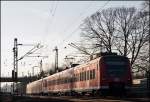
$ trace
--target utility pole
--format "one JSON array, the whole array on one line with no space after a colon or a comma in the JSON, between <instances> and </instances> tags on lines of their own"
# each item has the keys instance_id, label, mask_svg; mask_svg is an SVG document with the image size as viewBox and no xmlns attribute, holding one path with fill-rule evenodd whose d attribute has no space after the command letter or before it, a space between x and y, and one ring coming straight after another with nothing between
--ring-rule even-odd
<instances>
[{"instance_id":1,"label":"utility pole","mask_svg":"<svg viewBox=\"0 0 150 102\"><path fill-rule=\"evenodd\" d=\"M14 82L17 83L17 79L18 75L17 76L18 72L18 49L17 42L17 38L15 38L14 41L14 46L13 50L14 56L14 68L12 72L13 84L13 93L15 89L14 85Z\"/></svg>"},{"instance_id":2,"label":"utility pole","mask_svg":"<svg viewBox=\"0 0 150 102\"><path fill-rule=\"evenodd\" d=\"M43 76L43 72L42 65L42 59L40 62L40 75Z\"/></svg>"},{"instance_id":3,"label":"utility pole","mask_svg":"<svg viewBox=\"0 0 150 102\"><path fill-rule=\"evenodd\" d=\"M34 76L34 67L32 67L32 76Z\"/></svg>"},{"instance_id":4,"label":"utility pole","mask_svg":"<svg viewBox=\"0 0 150 102\"><path fill-rule=\"evenodd\" d=\"M147 86L150 91L150 31L149 33L149 64L147 74Z\"/></svg>"},{"instance_id":5,"label":"utility pole","mask_svg":"<svg viewBox=\"0 0 150 102\"><path fill-rule=\"evenodd\" d=\"M57 52L55 54L55 73L58 72L58 50L57 45L53 51Z\"/></svg>"}]
</instances>

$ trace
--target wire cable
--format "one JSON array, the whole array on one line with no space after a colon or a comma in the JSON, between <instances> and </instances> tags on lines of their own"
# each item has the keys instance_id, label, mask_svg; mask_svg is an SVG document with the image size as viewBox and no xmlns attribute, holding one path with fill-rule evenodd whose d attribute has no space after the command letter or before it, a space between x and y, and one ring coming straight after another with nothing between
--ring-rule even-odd
<instances>
[{"instance_id":1,"label":"wire cable","mask_svg":"<svg viewBox=\"0 0 150 102\"><path fill-rule=\"evenodd\" d=\"M67 37L63 39L61 43L57 44L59 45L65 42L66 40L67 39L71 37L78 29L79 31L79 29L81 25L81 23L75 30L70 33ZM99 10L103 10L101 9L104 8L109 2L110 1L112 0L108 0L101 8L96 11L98 11L102 12Z\"/></svg>"}]
</instances>

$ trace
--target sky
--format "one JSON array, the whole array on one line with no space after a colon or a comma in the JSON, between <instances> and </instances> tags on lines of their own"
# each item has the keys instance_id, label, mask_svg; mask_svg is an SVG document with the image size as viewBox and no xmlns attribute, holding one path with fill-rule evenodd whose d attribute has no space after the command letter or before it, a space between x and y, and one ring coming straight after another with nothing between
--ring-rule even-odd
<instances>
[{"instance_id":1,"label":"sky","mask_svg":"<svg viewBox=\"0 0 150 102\"><path fill-rule=\"evenodd\" d=\"M142 1L1 1L1 64L2 76L11 76L11 72L13 68L13 53L12 51L14 42L14 38L18 38L18 43L25 44L32 44L36 45L38 43L45 46L37 52L44 56L48 56L48 58L43 58L44 70L46 65L50 65L55 62L54 61L55 52L53 50L56 46L58 47L59 55L59 66L61 66L64 60L65 56L72 53L75 49L69 46L68 47L68 43L81 41L80 40L80 32L79 25L82 24L84 19L92 14L98 10L100 10L112 7L132 7L141 8L141 5ZM25 58L19 61L19 76L23 75L27 75L28 72L32 73L32 67L34 66L38 66L41 59L41 58L34 57L34 58L25 57ZM30 50L34 46L19 46L18 51L19 57L20 57ZM39 68L35 68L35 73L39 72Z\"/></svg>"}]
</instances>

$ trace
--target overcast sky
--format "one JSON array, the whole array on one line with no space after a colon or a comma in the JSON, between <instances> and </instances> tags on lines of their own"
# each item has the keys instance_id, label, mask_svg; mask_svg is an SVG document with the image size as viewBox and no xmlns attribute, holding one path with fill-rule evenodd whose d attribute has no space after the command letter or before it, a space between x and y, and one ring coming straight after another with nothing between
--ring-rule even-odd
<instances>
[{"instance_id":1,"label":"overcast sky","mask_svg":"<svg viewBox=\"0 0 150 102\"><path fill-rule=\"evenodd\" d=\"M44 49L40 50L41 54L45 55L50 57L44 59L44 63L46 63L50 64L54 62L54 54L53 50L55 46L58 46L59 52L59 65L61 65L65 56L73 51L74 49L66 45L69 43L79 41L80 29L78 29L79 26L86 17L89 16L98 10L99 10L111 7L135 7L140 8L141 6L142 1L87 1L1 1L1 60L2 76L11 76L11 71L13 68L13 54L12 50L15 36L17 39L18 37L18 43L27 44L35 44L40 43L45 46ZM31 73L31 67L37 65L40 59L38 58L25 58L19 62L19 76L20 74L21 76L23 71L25 76L26 75L29 70ZM19 56L21 56L25 54L28 50L32 48L31 46L19 46ZM65 46L67 46L67 49L64 49Z\"/></svg>"}]
</instances>

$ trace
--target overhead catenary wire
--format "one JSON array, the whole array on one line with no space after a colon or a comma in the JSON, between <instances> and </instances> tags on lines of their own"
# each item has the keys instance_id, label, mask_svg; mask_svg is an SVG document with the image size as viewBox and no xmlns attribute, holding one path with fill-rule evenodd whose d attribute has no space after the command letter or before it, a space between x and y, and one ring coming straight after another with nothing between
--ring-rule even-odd
<instances>
[{"instance_id":1,"label":"overhead catenary wire","mask_svg":"<svg viewBox=\"0 0 150 102\"><path fill-rule=\"evenodd\" d=\"M82 15L86 13L89 8L90 8L93 3L92 1L88 4L90 5L87 5L84 9L84 11L79 14L79 16L72 20L72 22L67 25L63 31L64 32L60 32L61 34L66 32L68 29L72 27L72 24L73 26L76 22L77 24L77 21L81 20L79 19Z\"/></svg>"},{"instance_id":2,"label":"overhead catenary wire","mask_svg":"<svg viewBox=\"0 0 150 102\"><path fill-rule=\"evenodd\" d=\"M52 14L53 10L54 4L53 6L54 2L53 0L52 2L50 11Z\"/></svg>"},{"instance_id":3,"label":"overhead catenary wire","mask_svg":"<svg viewBox=\"0 0 150 102\"><path fill-rule=\"evenodd\" d=\"M50 9L50 19L49 22L47 22L48 24L46 25L46 35L44 36L44 38L43 38L43 42L46 42L47 40L48 33L49 33L48 30L50 26L51 26L55 17L56 11L58 7L58 3L59 1L54 2L56 1L52 2L52 4ZM42 53L43 51L41 51ZM52 28L51 28L52 29ZM43 50L43 49L42 50Z\"/></svg>"},{"instance_id":4,"label":"overhead catenary wire","mask_svg":"<svg viewBox=\"0 0 150 102\"><path fill-rule=\"evenodd\" d=\"M55 6L54 11L52 15L53 18L55 15L56 10L58 5L58 1L57 1Z\"/></svg>"},{"instance_id":5,"label":"overhead catenary wire","mask_svg":"<svg viewBox=\"0 0 150 102\"><path fill-rule=\"evenodd\" d=\"M86 13L84 12L87 12L89 7L93 4L92 0L89 4L89 5L86 6L83 12L81 12L77 18L72 20L71 24L70 22L68 26L67 24L67 27L62 31L64 32L60 32L60 34L65 33L71 26L72 25L81 19L78 19L84 14ZM55 12L51 15L54 17L56 10L56 9L58 5L56 5L54 11ZM70 36L69 34L63 41L63 43L66 39L71 37L73 35ZM74 33L78 30L75 30L80 28L78 27L73 31L71 32Z\"/></svg>"},{"instance_id":6,"label":"overhead catenary wire","mask_svg":"<svg viewBox=\"0 0 150 102\"><path fill-rule=\"evenodd\" d=\"M45 35L43 40L45 43L45 41L47 37L49 27L52 25L56 12L58 4L58 0L55 4L56 5L53 4L51 9L50 10L50 18L49 22L46 23L49 23L45 26L47 26L46 29L46 35ZM49 24L49 25L48 26L48 24Z\"/></svg>"},{"instance_id":7,"label":"overhead catenary wire","mask_svg":"<svg viewBox=\"0 0 150 102\"><path fill-rule=\"evenodd\" d=\"M78 29L79 31L79 29L81 25L81 23L76 29L72 31L69 35L62 40L63 41L58 44L59 46L60 44L65 42L66 40L67 39L71 37ZM104 8L109 2L110 1L112 0L108 0L102 7L95 12L96 14L97 11L101 12L100 9L101 11L103 7Z\"/></svg>"}]
</instances>

